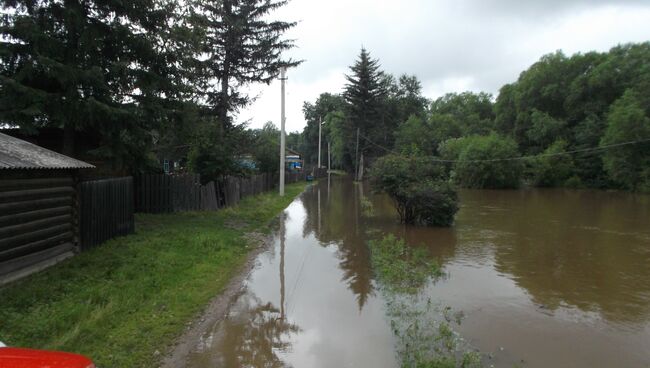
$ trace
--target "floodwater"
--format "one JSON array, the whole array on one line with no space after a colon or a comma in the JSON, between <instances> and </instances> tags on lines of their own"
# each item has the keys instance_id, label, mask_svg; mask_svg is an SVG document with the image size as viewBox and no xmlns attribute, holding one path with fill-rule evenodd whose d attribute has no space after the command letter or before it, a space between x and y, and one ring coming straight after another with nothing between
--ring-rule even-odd
<instances>
[{"instance_id":1,"label":"floodwater","mask_svg":"<svg viewBox=\"0 0 650 368\"><path fill-rule=\"evenodd\" d=\"M386 314L385 302L374 280L366 241L379 232L396 234L414 245L424 244L442 266L447 276L427 285L423 292L438 302L464 312L465 318L457 331L471 347L480 350L491 366L500 367L650 367L650 197L630 194L556 189L507 191L461 190L461 208L453 228L424 228L399 225L390 202L385 196L371 194L368 187L353 184L349 179L332 177L311 187L285 210L272 247L258 256L257 265L232 303L227 317L205 334L189 358L189 367L395 367L399 365L393 349L395 342ZM364 212L360 200L363 196L373 203L373 213Z\"/></svg>"}]
</instances>

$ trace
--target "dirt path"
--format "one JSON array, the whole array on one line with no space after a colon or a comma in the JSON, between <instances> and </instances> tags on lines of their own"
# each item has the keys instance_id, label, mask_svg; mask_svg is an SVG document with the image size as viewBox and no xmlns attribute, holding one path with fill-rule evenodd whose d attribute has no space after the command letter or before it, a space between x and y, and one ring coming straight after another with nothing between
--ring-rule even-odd
<instances>
[{"instance_id":1,"label":"dirt path","mask_svg":"<svg viewBox=\"0 0 650 368\"><path fill-rule=\"evenodd\" d=\"M250 252L245 263L231 280L225 288L222 293L213 298L202 313L193 321L187 325L185 332L181 335L169 349L166 355L161 360L160 368L173 368L186 367L188 357L199 343L202 336L225 317L230 307L242 290L244 286L244 282L253 270L257 256L269 248L272 244L273 236L253 232L245 235L251 245L254 249ZM273 222L272 229L275 229L279 223L277 217ZM275 231L271 231L271 235Z\"/></svg>"}]
</instances>

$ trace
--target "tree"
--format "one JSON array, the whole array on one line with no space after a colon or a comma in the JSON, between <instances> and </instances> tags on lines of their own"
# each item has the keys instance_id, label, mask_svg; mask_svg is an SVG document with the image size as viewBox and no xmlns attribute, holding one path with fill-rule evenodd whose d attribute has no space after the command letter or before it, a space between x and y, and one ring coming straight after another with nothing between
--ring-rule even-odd
<instances>
[{"instance_id":1,"label":"tree","mask_svg":"<svg viewBox=\"0 0 650 368\"><path fill-rule=\"evenodd\" d=\"M328 115L337 111L344 110L345 103L341 95L328 93L322 93L314 103L308 102L304 102L303 107L303 114L307 124L303 130L303 145L300 149L306 162L316 164L318 157L318 145L319 123L326 122L322 127L322 134L323 144L321 148L326 147L326 137L329 133L331 126L328 119Z\"/></svg>"},{"instance_id":2,"label":"tree","mask_svg":"<svg viewBox=\"0 0 650 368\"><path fill-rule=\"evenodd\" d=\"M436 145L434 144L433 133L427 123L420 118L414 115L412 115L407 121L401 124L396 132L396 137L395 148L401 152L405 153L414 152L418 152L422 154L432 155L436 149Z\"/></svg>"},{"instance_id":3,"label":"tree","mask_svg":"<svg viewBox=\"0 0 650 368\"><path fill-rule=\"evenodd\" d=\"M287 0L274 1L268 0L193 0L193 24L201 29L203 33L202 51L207 57L200 62L202 69L202 85L206 99L212 111L228 128L231 124L228 114L250 104L251 98L239 89L251 83L269 83L278 75L280 68L297 66L301 61L283 58L281 53L295 47L293 40L284 39L283 34L297 24L293 22L276 21L268 19L269 14L287 4Z\"/></svg>"},{"instance_id":4,"label":"tree","mask_svg":"<svg viewBox=\"0 0 650 368\"><path fill-rule=\"evenodd\" d=\"M484 135L488 134L493 130L494 120L493 107L490 94L484 93L462 92L464 93L449 93L433 101L428 118L429 125L431 126L434 144L433 152L438 152L438 146L443 142L449 139L473 135Z\"/></svg>"},{"instance_id":5,"label":"tree","mask_svg":"<svg viewBox=\"0 0 650 368\"><path fill-rule=\"evenodd\" d=\"M646 142L638 144L616 147L606 150L603 156L604 167L611 178L622 187L629 190L650 190L650 143ZM614 103L607 117L607 128L601 141L601 145L609 145L646 139L650 139L650 118L640 104L636 93L632 90L628 90L621 98Z\"/></svg>"},{"instance_id":6,"label":"tree","mask_svg":"<svg viewBox=\"0 0 650 368\"><path fill-rule=\"evenodd\" d=\"M423 118L430 100L422 96L422 88L421 83L415 75L402 74L400 75L395 93L392 97L396 101L398 110L398 115L396 119L400 124L410 117L414 115Z\"/></svg>"},{"instance_id":7,"label":"tree","mask_svg":"<svg viewBox=\"0 0 650 368\"><path fill-rule=\"evenodd\" d=\"M378 159L374 164L370 172L371 181L375 190L387 193L393 201L402 223L432 226L450 226L458 209L458 197L454 187L446 180L441 166L435 163L432 157L417 155L403 155L389 154Z\"/></svg>"},{"instance_id":8,"label":"tree","mask_svg":"<svg viewBox=\"0 0 650 368\"><path fill-rule=\"evenodd\" d=\"M447 115L455 119L462 132L463 135L484 135L488 134L492 131L494 117L492 99L491 94L483 93L464 92L462 93L449 93L435 100L431 105L431 113L434 115Z\"/></svg>"},{"instance_id":9,"label":"tree","mask_svg":"<svg viewBox=\"0 0 650 368\"><path fill-rule=\"evenodd\" d=\"M179 24L177 9L182 7L174 1L141 0L128 2L84 1L3 1L2 5L5 15L1 21L0 40L2 47L0 54L0 120L30 131L43 127L56 127L64 130L63 152L74 156L74 131L81 130L99 135L104 145L99 151L114 161L144 156L152 139L151 130L158 127L178 105L178 98L187 91L184 82L186 76L181 70L185 53L177 52L185 41L172 24Z\"/></svg>"},{"instance_id":10,"label":"tree","mask_svg":"<svg viewBox=\"0 0 650 368\"><path fill-rule=\"evenodd\" d=\"M253 131L253 144L251 148L253 156L258 165L259 172L277 172L280 166L280 162L279 155L280 145L279 141L280 137L280 131L273 123L268 122L260 129Z\"/></svg>"},{"instance_id":11,"label":"tree","mask_svg":"<svg viewBox=\"0 0 650 368\"><path fill-rule=\"evenodd\" d=\"M377 60L371 58L365 48L362 48L359 57L353 66L350 67L352 74L346 76L347 83L343 95L346 105L346 114L349 124L349 130L356 132L357 128L362 135L374 140L374 138L384 136L385 132L381 130L381 113L382 101L385 97L386 92L382 83L383 72L379 68L379 64ZM359 154L363 154L367 150L370 145L366 139L360 139L360 145ZM353 146L353 141L347 143Z\"/></svg>"},{"instance_id":12,"label":"tree","mask_svg":"<svg viewBox=\"0 0 650 368\"><path fill-rule=\"evenodd\" d=\"M583 54L579 53L568 57L559 52L544 56L521 74L516 82L505 86L501 89L494 108L496 129L500 134L513 137L522 153L532 155L544 152L559 139L566 141L566 150L582 150L597 147L604 135L612 105L629 89L637 91L637 99L642 107L649 103L641 101L650 94L650 89L645 87L650 81L650 71L647 61L650 56L650 42L617 46L605 53L591 52ZM587 152L574 155L574 173L583 184L590 187L604 188L612 186L614 182L604 167L601 152Z\"/></svg>"},{"instance_id":13,"label":"tree","mask_svg":"<svg viewBox=\"0 0 650 368\"><path fill-rule=\"evenodd\" d=\"M458 184L467 188L475 188L498 189L517 188L520 183L523 167L519 160L513 159L519 156L516 143L510 138L502 137L494 133L487 136L470 136L452 140L444 144L442 150L443 158L457 160L453 166L453 177Z\"/></svg>"},{"instance_id":14,"label":"tree","mask_svg":"<svg viewBox=\"0 0 650 368\"><path fill-rule=\"evenodd\" d=\"M558 139L565 138L568 136L566 129L567 123L562 120L554 118L548 114L533 108L530 118L531 120L531 124L526 133L527 138L530 145L529 152L534 153L540 153Z\"/></svg>"},{"instance_id":15,"label":"tree","mask_svg":"<svg viewBox=\"0 0 650 368\"><path fill-rule=\"evenodd\" d=\"M531 166L531 171L532 181L535 186L542 187L555 187L564 186L567 182L574 174L575 170L573 160L570 155L556 155L567 151L568 143L564 140L559 139L551 145L538 157L533 160Z\"/></svg>"},{"instance_id":16,"label":"tree","mask_svg":"<svg viewBox=\"0 0 650 368\"><path fill-rule=\"evenodd\" d=\"M429 100L422 96L422 89L421 84L415 75L410 75L402 74L396 79L392 75L384 73L381 78L382 89L386 92L380 104L380 118L379 122L383 131L389 133L395 130L412 116L416 116L422 119L426 119L426 113ZM390 134L386 134L375 138L382 139L381 143L388 146L393 143L392 138Z\"/></svg>"},{"instance_id":17,"label":"tree","mask_svg":"<svg viewBox=\"0 0 650 368\"><path fill-rule=\"evenodd\" d=\"M252 138L245 125L241 125L230 127L228 134L224 134L225 126L216 118L211 116L207 116L194 133L191 144L191 149L188 155L189 166L192 171L201 175L201 180L205 182L216 180L225 175L239 175L246 174L245 169L237 162L237 156L250 153Z\"/></svg>"},{"instance_id":18,"label":"tree","mask_svg":"<svg viewBox=\"0 0 650 368\"><path fill-rule=\"evenodd\" d=\"M348 121L344 111L340 110L329 113L326 118L328 131L327 139L331 142L331 156L333 168L334 167L346 169L351 169L354 165L353 161L354 157L353 147L348 143L352 141L352 133L348 128Z\"/></svg>"}]
</instances>

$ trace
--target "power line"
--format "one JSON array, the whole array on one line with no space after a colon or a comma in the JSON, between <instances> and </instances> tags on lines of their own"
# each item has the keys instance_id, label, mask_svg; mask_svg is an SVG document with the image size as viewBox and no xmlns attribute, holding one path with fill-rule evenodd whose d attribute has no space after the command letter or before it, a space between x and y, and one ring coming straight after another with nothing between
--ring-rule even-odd
<instances>
[{"instance_id":1,"label":"power line","mask_svg":"<svg viewBox=\"0 0 650 368\"><path fill-rule=\"evenodd\" d=\"M534 155L530 155L514 157L493 159L460 160L447 160L434 158L433 162L450 163L469 163L492 162L506 161L523 160L538 158L543 157L548 157L568 155L578 153L582 153L595 152L617 147L650 142L650 138L646 139L619 143L601 146L554 153L545 153ZM361 137L370 143L390 153L399 154L399 152L385 147L374 142L362 134Z\"/></svg>"}]
</instances>

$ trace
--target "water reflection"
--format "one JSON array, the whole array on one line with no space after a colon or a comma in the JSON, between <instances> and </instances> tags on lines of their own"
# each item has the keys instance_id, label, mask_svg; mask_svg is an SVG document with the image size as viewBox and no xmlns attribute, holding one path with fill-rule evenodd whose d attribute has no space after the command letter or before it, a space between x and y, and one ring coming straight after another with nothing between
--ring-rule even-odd
<instances>
[{"instance_id":1,"label":"water reflection","mask_svg":"<svg viewBox=\"0 0 650 368\"><path fill-rule=\"evenodd\" d=\"M609 322L626 324L640 328L650 317L650 216L647 198L618 193L606 193L585 191L547 190L513 192L483 191L468 191L463 193L463 210L458 219L464 236L482 230L493 234L480 246L494 248L494 266L497 271L507 275L530 294L534 303L552 311L562 307L571 306L586 312L595 313Z\"/></svg>"},{"instance_id":2,"label":"water reflection","mask_svg":"<svg viewBox=\"0 0 650 368\"><path fill-rule=\"evenodd\" d=\"M359 231L339 236L339 232L345 233L349 223L354 223L354 213L349 213L350 201L332 200L332 195L337 192L342 196L349 189L332 183L330 195L326 194L326 182L309 189L285 211L272 248L258 257L258 265L249 277L241 294L234 299L227 318L205 334L203 342L189 357L187 367L272 367L281 366L308 367L338 367L349 366L396 367L396 362L392 348L394 344L390 326L385 318L382 300L373 293L369 260L363 237L363 228L357 223ZM329 221L334 212L339 215L336 221Z\"/></svg>"},{"instance_id":3,"label":"water reflection","mask_svg":"<svg viewBox=\"0 0 650 368\"><path fill-rule=\"evenodd\" d=\"M280 310L269 302L265 303L261 300L249 294L241 295L232 307L235 313L230 313L220 326L218 331L203 343L210 348L210 354L195 354L193 365L210 367L286 367L279 354L289 351L291 346L291 337L300 331L299 327L282 318Z\"/></svg>"},{"instance_id":4,"label":"water reflection","mask_svg":"<svg viewBox=\"0 0 650 368\"><path fill-rule=\"evenodd\" d=\"M367 227L363 225L360 213L360 198L363 194L361 185L331 185L331 178L330 185L325 194L326 200L320 200L323 191L322 185L317 186L303 194L302 203L307 214L303 229L303 237L311 235L315 236L322 246L336 245L336 255L339 260L339 267L343 271L342 280L355 295L360 312L369 297L373 295L372 271L368 248L366 242L367 237L366 232Z\"/></svg>"},{"instance_id":5,"label":"water reflection","mask_svg":"<svg viewBox=\"0 0 650 368\"><path fill-rule=\"evenodd\" d=\"M650 197L619 193L559 190L487 191L461 191L461 208L453 228L426 228L400 225L388 197L374 194L368 188L340 178L332 178L310 188L286 210L272 248L258 257L258 266L250 276L240 296L234 300L227 319L210 331L190 358L189 367L262 367L273 366L320 367L358 366L363 367L395 367L394 339L386 317L385 301L375 289L367 240L383 233L392 233L413 245L423 245L442 264L449 277L425 288L426 297L465 312L467 318L460 328L462 335L477 348L492 353L494 366L512 366L524 360L526 367L566 366L571 367L613 366L634 367L650 365L650 268ZM372 215L365 214L361 206L362 197L372 203Z\"/></svg>"}]
</instances>

